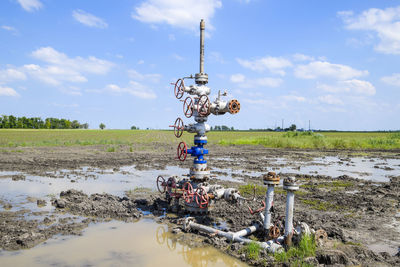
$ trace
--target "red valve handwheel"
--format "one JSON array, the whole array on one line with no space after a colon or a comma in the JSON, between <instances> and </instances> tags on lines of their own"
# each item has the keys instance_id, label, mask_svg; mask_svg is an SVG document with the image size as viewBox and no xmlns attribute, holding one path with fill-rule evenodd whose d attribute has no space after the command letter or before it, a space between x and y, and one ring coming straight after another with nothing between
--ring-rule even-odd
<instances>
[{"instance_id":1,"label":"red valve handwheel","mask_svg":"<svg viewBox=\"0 0 400 267\"><path fill-rule=\"evenodd\" d=\"M164 176L159 175L157 178L157 188L160 193L164 193L166 190L166 183L164 178L162 177ZM162 187L162 191L161 189Z\"/></svg>"},{"instance_id":2,"label":"red valve handwheel","mask_svg":"<svg viewBox=\"0 0 400 267\"><path fill-rule=\"evenodd\" d=\"M186 203L191 203L193 201L194 191L192 185L188 182L186 182L183 186L183 198Z\"/></svg>"},{"instance_id":3,"label":"red valve handwheel","mask_svg":"<svg viewBox=\"0 0 400 267\"><path fill-rule=\"evenodd\" d=\"M174 188L176 187L176 183L174 178L172 177L171 177L167 180L167 184L166 182L168 188Z\"/></svg>"},{"instance_id":4,"label":"red valve handwheel","mask_svg":"<svg viewBox=\"0 0 400 267\"><path fill-rule=\"evenodd\" d=\"M197 195L196 198L196 202L201 209L207 208L208 206L209 201L209 197L204 187L201 186L201 187L196 188L196 190L195 194Z\"/></svg>"},{"instance_id":5,"label":"red valve handwheel","mask_svg":"<svg viewBox=\"0 0 400 267\"><path fill-rule=\"evenodd\" d=\"M210 106L211 104L209 99L207 95L201 95L198 101L197 107L197 111L200 116L207 116L209 114Z\"/></svg>"},{"instance_id":6,"label":"red valve handwheel","mask_svg":"<svg viewBox=\"0 0 400 267\"><path fill-rule=\"evenodd\" d=\"M185 161L185 160L187 156L187 146L185 142L181 142L181 144L180 142L177 148L177 155L179 160L181 161Z\"/></svg>"},{"instance_id":7,"label":"red valve handwheel","mask_svg":"<svg viewBox=\"0 0 400 267\"><path fill-rule=\"evenodd\" d=\"M183 105L183 109L184 115L188 118L190 118L192 116L193 112L193 104L194 106L193 100L189 95L184 101Z\"/></svg>"},{"instance_id":8,"label":"red valve handwheel","mask_svg":"<svg viewBox=\"0 0 400 267\"><path fill-rule=\"evenodd\" d=\"M182 136L183 132L185 127L184 128L184 123L182 119L178 117L176 120L174 125L170 125L169 127L174 127L174 135L178 138Z\"/></svg>"},{"instance_id":9,"label":"red valve handwheel","mask_svg":"<svg viewBox=\"0 0 400 267\"><path fill-rule=\"evenodd\" d=\"M181 99L184 93L184 80L182 79L178 79L176 83L175 84L174 89L174 93L177 99Z\"/></svg>"}]
</instances>

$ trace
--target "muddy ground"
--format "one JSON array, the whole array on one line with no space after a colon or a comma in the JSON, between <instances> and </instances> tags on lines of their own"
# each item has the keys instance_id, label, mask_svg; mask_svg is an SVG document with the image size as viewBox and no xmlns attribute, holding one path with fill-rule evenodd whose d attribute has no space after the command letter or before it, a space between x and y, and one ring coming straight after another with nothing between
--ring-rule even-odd
<instances>
[{"instance_id":1,"label":"muddy ground","mask_svg":"<svg viewBox=\"0 0 400 267\"><path fill-rule=\"evenodd\" d=\"M322 264L333 265L400 266L400 254L384 252L387 244L400 245L400 174L391 176L389 182L374 182L352 178L347 175L331 177L316 173L302 174L280 173L281 179L295 175L302 187L296 194L295 209L295 223L304 222L316 230L323 229L328 234L328 240L318 248L316 256L305 260L312 265ZM0 213L0 247L7 250L15 250L32 247L58 234L70 235L79 233L91 223L113 219L133 221L145 216L169 223L176 233L176 239L194 246L210 244L253 265L282 264L274 262L272 255L262 254L258 260L248 259L240 244L231 244L225 240L214 236L208 237L185 233L181 230L182 217L186 215L183 209L175 216L164 216L169 207L161 194L148 190L129 191L124 197L101 193L88 195L75 190L66 190L53 197L51 204L61 216L46 212L30 212L26 210L10 211L12 204L0 202L4 209ZM136 169L151 169L162 170L168 165L177 165L188 169L190 161L182 163L174 160L175 145L154 144L151 148L138 145L130 153L130 147L120 146L116 152L108 152L104 146L22 148L22 152L4 151L0 154L0 171L19 171L29 175L49 176L55 178L64 178L59 175L50 175L51 171L84 167L111 168L118 171L121 166L134 165ZM210 146L210 167L219 169L213 174L239 176L245 183L262 184L262 179L246 172L265 173L275 168L274 158L286 158L285 165L294 161L306 164L315 157L338 156L343 165L351 164L351 158L359 156L367 158L400 159L400 151L389 152L381 151L372 152L364 151L318 151L275 149L269 149L259 146ZM197 216L196 220L205 224L232 231L242 229L260 218L249 213L247 205L230 205L223 201L219 201L210 213L204 216ZM275 193L274 210L274 221L284 221L285 192L278 188ZM265 195L259 194L257 200L248 204L253 208L258 208ZM239 187L238 182L213 180L226 186ZM228 174L220 170L228 167L242 171L240 173ZM25 179L24 175L9 174L13 181ZM392 166L380 164L375 167L390 170ZM263 236L253 236L262 241ZM37 199L38 206L44 203ZM26 214L30 214L31 218L27 219ZM34 219L35 215L42 219Z\"/></svg>"}]
</instances>

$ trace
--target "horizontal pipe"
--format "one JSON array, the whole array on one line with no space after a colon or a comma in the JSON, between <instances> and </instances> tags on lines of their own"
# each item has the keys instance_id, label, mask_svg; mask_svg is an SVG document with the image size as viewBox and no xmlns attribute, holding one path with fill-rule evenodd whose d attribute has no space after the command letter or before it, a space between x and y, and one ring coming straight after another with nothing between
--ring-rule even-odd
<instances>
[{"instance_id":1,"label":"horizontal pipe","mask_svg":"<svg viewBox=\"0 0 400 267\"><path fill-rule=\"evenodd\" d=\"M233 232L233 236L241 237L249 235L257 231L260 228L257 223L256 225L253 225L242 230L238 231L234 233Z\"/></svg>"},{"instance_id":2,"label":"horizontal pipe","mask_svg":"<svg viewBox=\"0 0 400 267\"><path fill-rule=\"evenodd\" d=\"M283 249L282 246L276 243L272 242L262 242L256 241L240 236L234 235L237 233L243 233L247 229L251 228L252 230L255 229L250 227L235 233L231 232L228 232L220 231L211 227L195 223L191 221L188 221L186 227L186 228L190 229L194 229L200 231L212 234L215 234L219 236L224 237L231 241L247 244L252 243L256 243L266 250L273 253L281 251Z\"/></svg>"}]
</instances>

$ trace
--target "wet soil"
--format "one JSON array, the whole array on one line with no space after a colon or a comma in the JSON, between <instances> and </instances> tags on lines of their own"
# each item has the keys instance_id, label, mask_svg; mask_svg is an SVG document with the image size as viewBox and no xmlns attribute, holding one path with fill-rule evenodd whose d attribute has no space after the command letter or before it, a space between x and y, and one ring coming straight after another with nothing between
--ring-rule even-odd
<instances>
[{"instance_id":1,"label":"wet soil","mask_svg":"<svg viewBox=\"0 0 400 267\"><path fill-rule=\"evenodd\" d=\"M318 248L316 256L306 260L309 264L384 266L400 265L400 256L397 251L400 245L400 174L388 176L385 182L355 178L345 175L337 176L321 175L317 173L304 174L283 172L280 179L295 175L300 185L300 190L296 192L295 211L295 225L304 222L314 229L324 229L329 239ZM144 216L171 224L177 239L192 246L210 244L252 265L281 264L274 262L273 256L262 253L258 260L248 258L239 244L232 244L222 238L182 232L182 219L187 215L182 208L175 217L168 214L169 207L163 196L151 190L131 191L124 196L118 196L101 192L89 195L77 190L72 189L60 192L50 201L56 211L11 210L13 204L0 200L0 206L4 206L0 213L0 247L7 250L15 250L32 247L56 235L79 235L90 223L113 219L128 221L135 221ZM48 176L54 178L65 178L66 174L49 175L50 171L76 169L82 167L111 168L117 171L121 166L134 165L137 170L149 169L162 170L169 164L188 168L189 162L182 163L173 160L175 145L154 144L153 148L133 147L133 154L128 147L121 146L116 152L107 152L104 146L76 147L55 147L23 148L21 152L0 152L0 171L11 172L0 178L12 178L11 182L23 181L27 175ZM351 158L360 156L372 160L379 159L383 160L400 159L400 153L380 151L373 152L363 151L313 151L278 149L268 149L256 146L211 146L210 165L218 170L213 174L233 176L246 183L262 185L260 175L274 168L301 163L306 165L316 157L337 157L344 166L352 162ZM259 216L250 214L247 205L256 210L260 205L265 195L256 195L256 201L240 205L232 205L223 201L218 201L207 215L195 216L198 222L224 230L236 231L251 225L254 220L259 220ZM285 200L286 196L284 191L278 187L275 193L274 208L274 222L284 225ZM236 188L242 184L235 181L214 179L213 183L217 183ZM389 171L399 167L380 163L375 166ZM264 234L252 237L262 241ZM277 158L285 158L281 164ZM358 176L362 177L361 169Z\"/></svg>"}]
</instances>

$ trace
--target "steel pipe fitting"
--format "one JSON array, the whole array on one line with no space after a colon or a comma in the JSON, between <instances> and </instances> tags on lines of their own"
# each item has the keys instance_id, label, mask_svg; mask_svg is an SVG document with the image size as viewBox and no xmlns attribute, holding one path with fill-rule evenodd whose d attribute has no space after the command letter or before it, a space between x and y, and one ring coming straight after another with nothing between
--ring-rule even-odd
<instances>
[{"instance_id":1,"label":"steel pipe fitting","mask_svg":"<svg viewBox=\"0 0 400 267\"><path fill-rule=\"evenodd\" d=\"M285 241L286 245L290 246L291 244L292 237L293 233L293 220L294 198L294 192L299 189L299 187L296 182L295 178L289 177L291 178L288 178L284 179L283 185L283 189L287 190L286 207L285 229Z\"/></svg>"}]
</instances>

